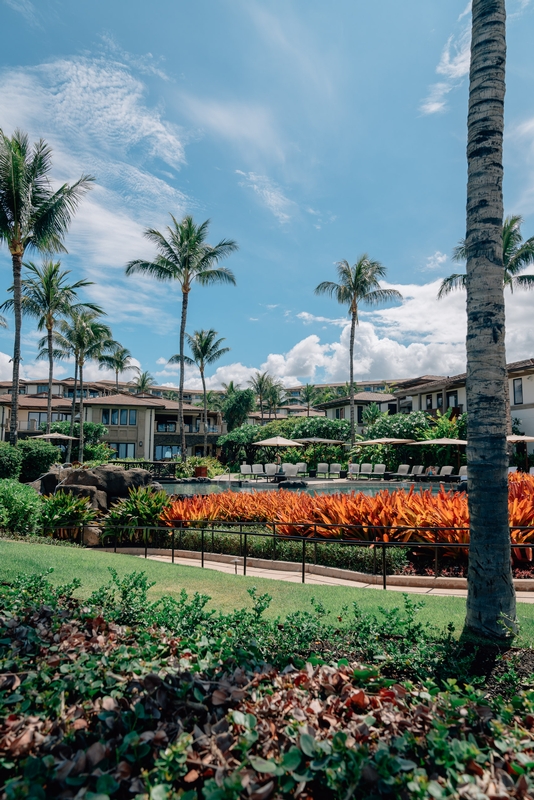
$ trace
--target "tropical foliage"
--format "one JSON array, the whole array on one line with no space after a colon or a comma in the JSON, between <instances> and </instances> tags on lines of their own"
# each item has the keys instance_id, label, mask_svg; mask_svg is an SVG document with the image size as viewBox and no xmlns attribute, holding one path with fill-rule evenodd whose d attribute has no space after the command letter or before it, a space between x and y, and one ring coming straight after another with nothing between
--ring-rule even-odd
<instances>
[{"instance_id":1,"label":"tropical foliage","mask_svg":"<svg viewBox=\"0 0 534 800\"><path fill-rule=\"evenodd\" d=\"M5 530L11 533L24 534L32 534L36 532L40 523L41 515L41 499L38 493L31 486L27 486L13 479L0 480L0 526Z\"/></svg>"},{"instance_id":2,"label":"tropical foliage","mask_svg":"<svg viewBox=\"0 0 534 800\"><path fill-rule=\"evenodd\" d=\"M19 477L22 465L22 455L20 450L6 442L0 442L0 479L4 479L9 478L16 479Z\"/></svg>"},{"instance_id":3,"label":"tropical foliage","mask_svg":"<svg viewBox=\"0 0 534 800\"><path fill-rule=\"evenodd\" d=\"M222 408L223 417L227 423L229 432L242 425L246 421L247 417L255 408L255 396L252 389L246 389L244 390L238 389L226 395Z\"/></svg>"},{"instance_id":4,"label":"tropical foliage","mask_svg":"<svg viewBox=\"0 0 534 800\"><path fill-rule=\"evenodd\" d=\"M99 369L111 369L115 374L115 384L116 392L119 393L119 375L127 371L140 372L139 367L133 364L131 351L117 343L108 353L103 353L99 358Z\"/></svg>"},{"instance_id":5,"label":"tropical foliage","mask_svg":"<svg viewBox=\"0 0 534 800\"><path fill-rule=\"evenodd\" d=\"M36 480L40 476L48 472L52 464L62 462L61 454L59 449L46 440L30 439L20 440L17 446L21 453L22 457L22 461L20 477L21 482L26 483Z\"/></svg>"},{"instance_id":6,"label":"tropical foliage","mask_svg":"<svg viewBox=\"0 0 534 800\"><path fill-rule=\"evenodd\" d=\"M59 531L64 530L67 538L75 538L75 529L93 522L99 513L91 507L89 497L77 497L68 492L60 491L54 494L42 497L41 523L45 534L52 533L57 536Z\"/></svg>"}]
</instances>

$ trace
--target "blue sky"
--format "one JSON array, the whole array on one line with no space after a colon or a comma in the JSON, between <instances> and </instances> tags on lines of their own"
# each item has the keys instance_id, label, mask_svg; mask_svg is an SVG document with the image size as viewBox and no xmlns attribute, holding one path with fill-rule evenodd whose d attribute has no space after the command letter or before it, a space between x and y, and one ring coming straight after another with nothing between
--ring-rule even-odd
<instances>
[{"instance_id":1,"label":"blue sky","mask_svg":"<svg viewBox=\"0 0 534 800\"><path fill-rule=\"evenodd\" d=\"M84 171L96 176L95 187L83 202L66 241L69 252L61 262L75 274L96 281L85 296L104 305L115 336L160 383L177 384L177 371L165 362L177 349L180 294L175 288L123 275L126 261L155 253L142 234L145 226L164 227L172 214L192 213L197 221L211 218L210 241L233 237L241 249L226 262L237 277L237 287L196 287L191 296L188 330L214 327L232 349L209 378L211 387L232 379L244 385L255 369L267 369L287 383L348 378L348 321L341 306L312 292L320 281L335 278L335 262L368 253L388 268L388 283L403 292L404 303L361 315L354 372L358 378L396 378L425 373L450 374L464 370L465 299L459 294L438 303L435 297L440 278L456 269L448 257L465 228L465 151L470 12L465 0L383 0L379 3L311 0L152 0L76 0L0 0L0 125L8 135L21 126L34 139L43 136L54 148L54 179L74 180ZM534 64L531 47L534 24L534 1L509 0L505 162L505 209L525 216L524 235L534 235ZM534 355L530 295L515 295L508 300L508 358L513 360ZM44 373L44 365L34 365L36 333L28 319L24 330L24 369L27 376ZM10 377L11 332L1 333L0 378ZM6 248L0 250L2 294L10 284L10 260ZM199 380L193 369L187 376L191 386ZM57 374L71 374L67 364Z\"/></svg>"}]
</instances>

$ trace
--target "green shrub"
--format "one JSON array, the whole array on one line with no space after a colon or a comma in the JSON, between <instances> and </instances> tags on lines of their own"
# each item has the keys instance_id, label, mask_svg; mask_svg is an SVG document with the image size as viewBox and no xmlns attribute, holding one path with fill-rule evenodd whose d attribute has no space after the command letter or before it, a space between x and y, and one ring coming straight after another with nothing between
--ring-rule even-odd
<instances>
[{"instance_id":1,"label":"green shrub","mask_svg":"<svg viewBox=\"0 0 534 800\"><path fill-rule=\"evenodd\" d=\"M98 512L91 507L89 497L77 497L67 492L60 491L55 494L42 497L42 510L41 515L44 532L65 528L72 528L90 524L96 517Z\"/></svg>"},{"instance_id":2,"label":"green shrub","mask_svg":"<svg viewBox=\"0 0 534 800\"><path fill-rule=\"evenodd\" d=\"M110 533L118 534L123 526L131 529L126 532L132 536L134 527L157 526L163 509L170 503L169 495L164 491L155 492L149 487L139 487L134 489L130 489L128 498L121 499L112 505L105 520L106 530Z\"/></svg>"},{"instance_id":3,"label":"green shrub","mask_svg":"<svg viewBox=\"0 0 534 800\"><path fill-rule=\"evenodd\" d=\"M24 485L13 479L5 479L0 481L0 523L5 530L17 533L34 533L40 523L41 511L41 500L39 495L32 487Z\"/></svg>"},{"instance_id":4,"label":"green shrub","mask_svg":"<svg viewBox=\"0 0 534 800\"><path fill-rule=\"evenodd\" d=\"M42 475L48 472L52 464L62 461L60 450L55 446L44 440L37 440L28 439L19 441L18 447L22 455L22 467L20 477L21 482L26 483L33 481Z\"/></svg>"},{"instance_id":5,"label":"green shrub","mask_svg":"<svg viewBox=\"0 0 534 800\"><path fill-rule=\"evenodd\" d=\"M177 478L188 478L194 476L194 468L198 466L207 466L208 477L211 478L221 474L224 472L224 468L220 462L215 458L210 456L204 457L189 457L185 463L180 461L177 462L175 474Z\"/></svg>"},{"instance_id":6,"label":"green shrub","mask_svg":"<svg viewBox=\"0 0 534 800\"><path fill-rule=\"evenodd\" d=\"M95 444L91 443L87 443L84 447L84 462L86 466L90 462L92 467L108 463L116 457L116 451L109 447L109 445L105 442L100 442Z\"/></svg>"},{"instance_id":7,"label":"green shrub","mask_svg":"<svg viewBox=\"0 0 534 800\"><path fill-rule=\"evenodd\" d=\"M17 479L20 475L22 464L22 455L19 449L11 446L11 445L5 442L0 442L0 479Z\"/></svg>"}]
</instances>

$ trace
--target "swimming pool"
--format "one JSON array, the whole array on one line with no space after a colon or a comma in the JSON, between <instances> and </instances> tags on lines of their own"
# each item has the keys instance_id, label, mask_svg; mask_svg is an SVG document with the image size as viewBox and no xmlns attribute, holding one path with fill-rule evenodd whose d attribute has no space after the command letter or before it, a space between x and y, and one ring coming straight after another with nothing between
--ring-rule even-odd
<instances>
[{"instance_id":1,"label":"swimming pool","mask_svg":"<svg viewBox=\"0 0 534 800\"><path fill-rule=\"evenodd\" d=\"M209 483L189 484L173 483L163 484L168 494L182 496L206 495L230 490L235 492L248 493L259 491L277 491L277 484L267 483L254 483L233 481L229 484L221 481L220 483ZM310 483L306 488L288 488L289 491L300 492L304 491L309 494L326 494L358 492L371 496L375 496L379 492L387 489L391 490L404 488L409 489L411 484L407 482L382 481L371 485L361 482L356 482L341 484ZM431 488L433 492L439 491L439 484L421 484L420 487L426 489Z\"/></svg>"}]
</instances>

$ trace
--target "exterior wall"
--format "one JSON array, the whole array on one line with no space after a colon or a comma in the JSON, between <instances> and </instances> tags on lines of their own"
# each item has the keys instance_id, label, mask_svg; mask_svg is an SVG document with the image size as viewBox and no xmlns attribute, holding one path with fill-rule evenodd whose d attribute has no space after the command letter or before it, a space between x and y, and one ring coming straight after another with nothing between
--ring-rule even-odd
<instances>
[{"instance_id":1,"label":"exterior wall","mask_svg":"<svg viewBox=\"0 0 534 800\"><path fill-rule=\"evenodd\" d=\"M509 379L510 405L512 418L518 418L521 422L521 429L526 434L530 436L534 436L534 374L518 374L515 378L520 378L522 391L522 403L515 403L514 390L514 378ZM529 445L529 451L532 452L532 445Z\"/></svg>"},{"instance_id":2,"label":"exterior wall","mask_svg":"<svg viewBox=\"0 0 534 800\"><path fill-rule=\"evenodd\" d=\"M412 396L412 410L423 410L434 411L439 408L442 411L448 408L447 401L448 403L447 394L456 392L457 396L457 405L462 412L466 411L466 393L465 386L461 386L437 391L420 392L417 396ZM427 396L432 396L432 406L427 408Z\"/></svg>"}]
</instances>

